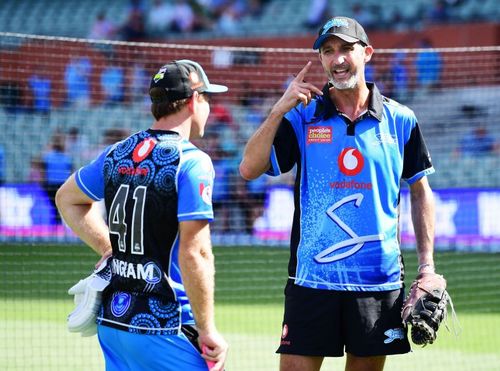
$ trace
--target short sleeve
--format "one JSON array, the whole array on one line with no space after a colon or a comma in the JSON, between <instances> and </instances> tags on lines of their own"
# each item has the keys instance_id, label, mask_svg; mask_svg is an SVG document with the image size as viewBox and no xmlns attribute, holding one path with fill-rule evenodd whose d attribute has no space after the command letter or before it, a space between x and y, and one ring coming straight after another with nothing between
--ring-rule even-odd
<instances>
[{"instance_id":1,"label":"short sleeve","mask_svg":"<svg viewBox=\"0 0 500 371\"><path fill-rule=\"evenodd\" d=\"M283 173L290 171L297 162L300 157L300 153L296 134L289 119L288 119L293 111L288 113L286 117L282 121L275 137L271 151L270 159L271 167L267 172L268 175L277 176Z\"/></svg>"},{"instance_id":2,"label":"short sleeve","mask_svg":"<svg viewBox=\"0 0 500 371\"><path fill-rule=\"evenodd\" d=\"M424 176L431 174L435 172L431 160L431 158L418 124L415 124L411 131L409 139L406 143L404 149L404 160L402 177L408 184L412 184Z\"/></svg>"},{"instance_id":3,"label":"short sleeve","mask_svg":"<svg viewBox=\"0 0 500 371\"><path fill-rule=\"evenodd\" d=\"M88 196L93 200L98 201L104 198L104 179L103 168L105 159L111 148L111 146L105 149L94 161L78 170L75 177L78 187Z\"/></svg>"},{"instance_id":4,"label":"short sleeve","mask_svg":"<svg viewBox=\"0 0 500 371\"><path fill-rule=\"evenodd\" d=\"M212 194L214 179L214 170L212 162L209 156L201 151L197 150L193 150L185 153L182 160L177 182L178 192L178 221L199 220L213 220Z\"/></svg>"}]
</instances>

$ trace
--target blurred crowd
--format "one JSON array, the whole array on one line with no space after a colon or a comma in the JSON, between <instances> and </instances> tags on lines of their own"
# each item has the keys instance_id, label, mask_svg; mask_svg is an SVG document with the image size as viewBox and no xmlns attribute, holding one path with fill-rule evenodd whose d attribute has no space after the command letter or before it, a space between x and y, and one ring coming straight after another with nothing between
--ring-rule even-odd
<instances>
[{"instance_id":1,"label":"blurred crowd","mask_svg":"<svg viewBox=\"0 0 500 371\"><path fill-rule=\"evenodd\" d=\"M273 0L269 0L129 0L124 23L115 23L106 12L99 12L88 34L89 38L101 40L120 40L133 41L162 39L175 34L187 34L208 31L217 31L223 34L230 35L236 32L240 21L246 17L258 18L264 13L264 7ZM430 3L423 2L420 9L412 16L402 12L401 8L395 8L388 16L383 3L377 4L368 4L358 1L352 3L349 15L358 20L364 27L368 31L380 29L405 30L428 24L440 24L453 22L453 15L455 10L464 5L467 0L434 0ZM308 12L305 16L304 31L316 32L318 28L327 19L333 16L335 8L335 3L331 4L328 0L309 0Z\"/></svg>"},{"instance_id":2,"label":"blurred crowd","mask_svg":"<svg viewBox=\"0 0 500 371\"><path fill-rule=\"evenodd\" d=\"M213 30L230 33L237 28L239 20L246 16L257 17L261 14L264 5L268 0L154 0L147 2L140 0L130 0L125 22L117 24L112 21L105 12L100 12L97 16L88 36L89 38L101 40L110 40L117 39L129 41L138 41L147 39L165 38L168 34L183 33L193 33L202 31Z\"/></svg>"}]
</instances>

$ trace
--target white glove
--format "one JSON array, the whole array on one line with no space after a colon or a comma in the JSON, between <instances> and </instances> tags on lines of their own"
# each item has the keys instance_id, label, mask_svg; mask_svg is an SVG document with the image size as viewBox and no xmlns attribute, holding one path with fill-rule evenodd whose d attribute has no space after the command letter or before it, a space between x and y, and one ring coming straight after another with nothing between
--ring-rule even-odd
<instances>
[{"instance_id":1,"label":"white glove","mask_svg":"<svg viewBox=\"0 0 500 371\"><path fill-rule=\"evenodd\" d=\"M89 276L77 283L68 290L68 294L74 296L75 309L68 315L67 322L69 332L80 332L82 336L94 336L97 332L97 327L96 322L97 316L101 303L102 292L109 284L110 275L106 271L108 261L112 261L108 258Z\"/></svg>"}]
</instances>

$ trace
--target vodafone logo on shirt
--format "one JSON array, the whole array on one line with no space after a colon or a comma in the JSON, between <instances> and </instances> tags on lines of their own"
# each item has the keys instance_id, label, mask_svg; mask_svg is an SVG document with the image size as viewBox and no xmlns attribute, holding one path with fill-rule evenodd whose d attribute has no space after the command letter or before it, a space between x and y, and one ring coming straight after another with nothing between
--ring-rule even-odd
<instances>
[{"instance_id":1,"label":"vodafone logo on shirt","mask_svg":"<svg viewBox=\"0 0 500 371\"><path fill-rule=\"evenodd\" d=\"M333 135L332 134L332 128L328 126L309 126L307 129L307 144L316 143L331 143Z\"/></svg>"},{"instance_id":2,"label":"vodafone logo on shirt","mask_svg":"<svg viewBox=\"0 0 500 371\"><path fill-rule=\"evenodd\" d=\"M360 173L364 166L364 159L360 151L355 148L351 147L346 147L348 148L343 149L338 158L338 165L342 173L348 176L354 176Z\"/></svg>"},{"instance_id":3,"label":"vodafone logo on shirt","mask_svg":"<svg viewBox=\"0 0 500 371\"><path fill-rule=\"evenodd\" d=\"M157 143L155 139L151 138L147 138L137 145L133 153L133 161L137 163L140 162L146 158L151 152Z\"/></svg>"}]
</instances>

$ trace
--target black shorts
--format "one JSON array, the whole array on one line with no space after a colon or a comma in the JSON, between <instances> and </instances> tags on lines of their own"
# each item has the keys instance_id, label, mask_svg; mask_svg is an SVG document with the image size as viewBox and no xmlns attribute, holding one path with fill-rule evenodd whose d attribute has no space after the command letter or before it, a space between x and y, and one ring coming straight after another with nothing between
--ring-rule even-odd
<instances>
[{"instance_id":1,"label":"black shorts","mask_svg":"<svg viewBox=\"0 0 500 371\"><path fill-rule=\"evenodd\" d=\"M285 289L285 309L281 340L277 353L312 356L335 357L340 357L344 355L344 351L356 356L376 356L406 353L410 351L410 346L407 336L407 331L403 327L400 313L404 297L404 289L392 291L374 292L356 292L321 290L298 286L289 280Z\"/></svg>"}]
</instances>

